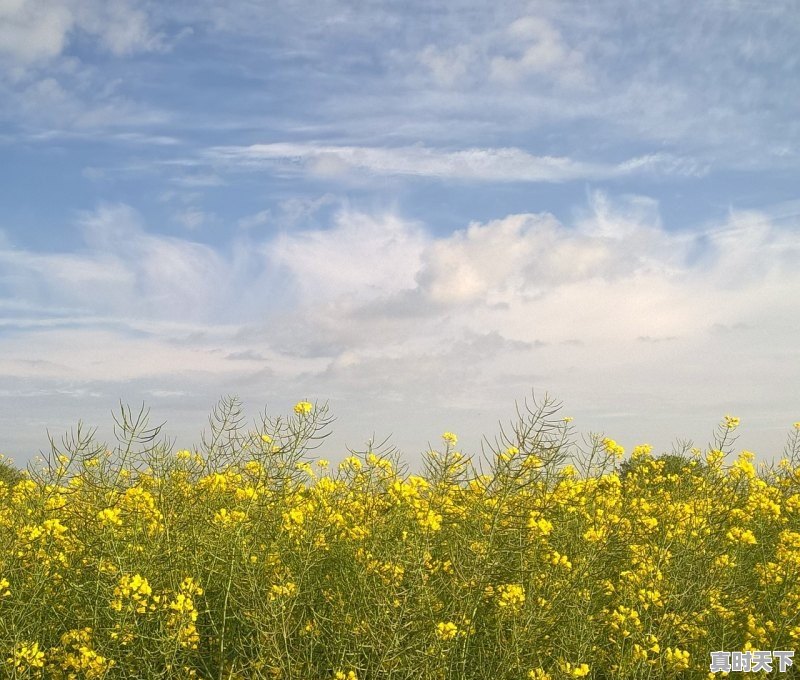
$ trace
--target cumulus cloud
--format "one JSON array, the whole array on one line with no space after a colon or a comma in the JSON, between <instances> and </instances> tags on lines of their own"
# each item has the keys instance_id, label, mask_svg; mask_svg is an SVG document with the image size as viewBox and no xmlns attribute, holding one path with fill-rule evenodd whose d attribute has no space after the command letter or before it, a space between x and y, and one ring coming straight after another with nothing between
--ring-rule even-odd
<instances>
[{"instance_id":1,"label":"cumulus cloud","mask_svg":"<svg viewBox=\"0 0 800 680\"><path fill-rule=\"evenodd\" d=\"M420 266L420 259L426 240L422 229L393 215L372 216L350 210L343 210L337 214L332 229L282 234L265 248L272 262L287 271L308 299L329 300L344 296L352 300L367 300L414 287L414 277Z\"/></svg>"},{"instance_id":2,"label":"cumulus cloud","mask_svg":"<svg viewBox=\"0 0 800 680\"><path fill-rule=\"evenodd\" d=\"M341 436L352 442L362 436L365 413L399 428L432 421L432 412L474 438L502 414L498 406L536 386L566 398L585 429L618 427L643 438L655 435L663 448L674 435L704 436L725 408L754 421L753 435L776 448L784 425L798 418L790 412L800 374L796 338L800 330L793 304L800 284L797 224L778 224L763 213L733 212L726 221L698 233L668 229L661 223L657 204L643 196L610 197L597 192L571 225L545 213L510 215L437 237L421 225L391 213L368 214L343 206L327 228L299 230L243 242L223 253L192 241L150 234L137 214L126 206L103 206L81 217L86 247L80 254L36 254L5 247L0 251L3 331L0 335L0 371L32 389L110 389L128 382L163 395L195 386L212 402L219 394L234 391L260 400L266 395L305 395L331 399L343 417ZM397 441L412 452L423 447L412 430ZM45 325L25 325L25 319L48 319ZM676 422L702 430L676 431ZM671 413L673 422L659 421L661 411ZM46 304L63 306L64 312L46 311Z\"/></svg>"},{"instance_id":3,"label":"cumulus cloud","mask_svg":"<svg viewBox=\"0 0 800 680\"><path fill-rule=\"evenodd\" d=\"M637 419L655 417L664 409L691 426L714 423L720 408L742 410L760 422L754 440L777 447L778 434L793 417L789 410L797 356L792 336L800 330L789 309L800 278L790 263L800 248L795 231L777 226L761 213L732 213L728 221L700 234L665 229L652 200L635 196L614 200L597 193L575 225L564 225L548 214L514 215L487 223L476 223L449 236L429 239L422 250L413 288L390 294L376 292L366 304L343 293L337 306L309 307L319 289L306 291L311 326L340 341L327 345L332 357L328 370L315 379L324 389L358 398L369 391L379 400L384 394L411 395L417 403L437 404L460 403L472 410L491 413L504 388L518 394L534 383L576 401L591 427L617 426L652 437ZM667 446L670 436L697 436L698 430L678 432L659 422L655 423L661 446ZM720 337L720 324L742 329L739 336ZM779 385L771 396L753 388L755 383ZM619 406L613 415L601 403ZM755 263L744 272L744 259Z\"/></svg>"}]
</instances>

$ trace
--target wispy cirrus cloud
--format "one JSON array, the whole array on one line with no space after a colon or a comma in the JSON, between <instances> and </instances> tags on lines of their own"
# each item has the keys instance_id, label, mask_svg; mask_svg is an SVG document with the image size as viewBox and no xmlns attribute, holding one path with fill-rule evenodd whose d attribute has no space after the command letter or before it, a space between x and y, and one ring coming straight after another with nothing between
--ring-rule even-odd
<instances>
[{"instance_id":1,"label":"wispy cirrus cloud","mask_svg":"<svg viewBox=\"0 0 800 680\"><path fill-rule=\"evenodd\" d=\"M537 156L517 147L495 148L473 148L450 150L419 145L400 147L341 146L307 143L274 143L210 148L202 156L209 161L223 167L270 171L280 174L306 173L331 179L358 173L389 176L425 177L446 180L489 182L563 182L581 179L608 179L638 173L675 174L687 176L704 174L708 169L695 161L658 153L634 158L615 164L579 161L567 157Z\"/></svg>"}]
</instances>

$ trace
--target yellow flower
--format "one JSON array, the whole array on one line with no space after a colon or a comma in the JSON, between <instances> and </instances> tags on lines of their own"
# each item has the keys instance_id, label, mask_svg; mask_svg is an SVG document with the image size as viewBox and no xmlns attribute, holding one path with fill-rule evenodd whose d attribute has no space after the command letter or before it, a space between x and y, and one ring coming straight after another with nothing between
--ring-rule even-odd
<instances>
[{"instance_id":1,"label":"yellow flower","mask_svg":"<svg viewBox=\"0 0 800 680\"><path fill-rule=\"evenodd\" d=\"M116 611L122 611L125 600L130 600L134 608L137 613L145 613L147 610L154 611L160 596L152 597L152 590L147 579L138 574L131 576L124 574L120 579L119 583L114 590L115 599L110 603L110 607Z\"/></svg>"},{"instance_id":2,"label":"yellow flower","mask_svg":"<svg viewBox=\"0 0 800 680\"><path fill-rule=\"evenodd\" d=\"M456 637L458 633L458 628L454 622L441 622L436 625L436 634L439 639L444 640L450 640Z\"/></svg>"},{"instance_id":3,"label":"yellow flower","mask_svg":"<svg viewBox=\"0 0 800 680\"><path fill-rule=\"evenodd\" d=\"M631 633L631 629L637 629L641 627L641 623L638 612L634 609L621 605L612 612L609 620L611 628L620 632L623 637L628 637Z\"/></svg>"},{"instance_id":4,"label":"yellow flower","mask_svg":"<svg viewBox=\"0 0 800 680\"><path fill-rule=\"evenodd\" d=\"M744 529L740 527L734 526L727 532L726 537L729 541L736 543L740 543L753 545L757 544L757 540L751 529Z\"/></svg>"},{"instance_id":5,"label":"yellow flower","mask_svg":"<svg viewBox=\"0 0 800 680\"><path fill-rule=\"evenodd\" d=\"M99 521L103 524L106 524L114 526L120 526L124 523L120 517L120 508L105 508L99 512L97 516Z\"/></svg>"},{"instance_id":6,"label":"yellow flower","mask_svg":"<svg viewBox=\"0 0 800 680\"><path fill-rule=\"evenodd\" d=\"M429 510L418 513L418 519L420 526L435 532L441 529L442 516L430 509Z\"/></svg>"},{"instance_id":7,"label":"yellow flower","mask_svg":"<svg viewBox=\"0 0 800 680\"><path fill-rule=\"evenodd\" d=\"M530 513L528 521L528 527L531 531L532 535L544 537L550 535L553 529L553 524L542 516L540 511L535 510Z\"/></svg>"},{"instance_id":8,"label":"yellow flower","mask_svg":"<svg viewBox=\"0 0 800 680\"><path fill-rule=\"evenodd\" d=\"M183 579L180 585L180 591L189 594L202 595L204 592L203 588L198 585L192 577L187 577Z\"/></svg>"},{"instance_id":9,"label":"yellow flower","mask_svg":"<svg viewBox=\"0 0 800 680\"><path fill-rule=\"evenodd\" d=\"M670 667L675 670L686 670L689 666L690 653L688 651L677 648L673 648L667 647L665 651L665 660Z\"/></svg>"},{"instance_id":10,"label":"yellow flower","mask_svg":"<svg viewBox=\"0 0 800 680\"><path fill-rule=\"evenodd\" d=\"M257 498L259 494L255 487L248 485L244 487L240 487L235 490L235 496L237 500L242 501L251 501Z\"/></svg>"},{"instance_id":11,"label":"yellow flower","mask_svg":"<svg viewBox=\"0 0 800 680\"><path fill-rule=\"evenodd\" d=\"M191 596L192 591L199 594L203 591L194 584L191 578L186 578L181 585L182 592L178 593L172 601L168 603L167 608L170 612L167 625L174 635L181 647L193 649L197 649L200 637L195 624L198 614Z\"/></svg>"},{"instance_id":12,"label":"yellow flower","mask_svg":"<svg viewBox=\"0 0 800 680\"><path fill-rule=\"evenodd\" d=\"M237 510L229 511L225 508L221 508L214 516L213 521L216 524L225 526L240 523L246 520L247 516L244 512Z\"/></svg>"},{"instance_id":13,"label":"yellow flower","mask_svg":"<svg viewBox=\"0 0 800 680\"><path fill-rule=\"evenodd\" d=\"M551 675L541 668L537 668L529 671L527 675L529 680L551 680Z\"/></svg>"},{"instance_id":14,"label":"yellow flower","mask_svg":"<svg viewBox=\"0 0 800 680\"><path fill-rule=\"evenodd\" d=\"M526 456L523 461L522 466L524 469L539 468L543 466L543 460L536 455L531 453Z\"/></svg>"},{"instance_id":15,"label":"yellow flower","mask_svg":"<svg viewBox=\"0 0 800 680\"><path fill-rule=\"evenodd\" d=\"M306 461L302 461L295 464L296 469L305 473L310 477L314 477L315 475L314 471L310 463Z\"/></svg>"},{"instance_id":16,"label":"yellow flower","mask_svg":"<svg viewBox=\"0 0 800 680\"><path fill-rule=\"evenodd\" d=\"M294 407L294 412L299 415L304 415L308 414L313 410L313 406L310 402L306 401L301 401L296 403Z\"/></svg>"},{"instance_id":17,"label":"yellow flower","mask_svg":"<svg viewBox=\"0 0 800 680\"><path fill-rule=\"evenodd\" d=\"M29 668L42 668L44 665L44 654L39 648L38 641L31 644L23 643L18 645L11 657L7 658L7 662L13 665L15 671L24 672Z\"/></svg>"},{"instance_id":18,"label":"yellow flower","mask_svg":"<svg viewBox=\"0 0 800 680\"><path fill-rule=\"evenodd\" d=\"M739 426L741 418L729 415L724 415L723 426L727 429L734 429Z\"/></svg>"},{"instance_id":19,"label":"yellow flower","mask_svg":"<svg viewBox=\"0 0 800 680\"><path fill-rule=\"evenodd\" d=\"M292 582L288 582L284 585L276 584L272 585L270 589L270 600L275 600L281 598L288 598L294 596L297 591L297 586Z\"/></svg>"},{"instance_id":20,"label":"yellow flower","mask_svg":"<svg viewBox=\"0 0 800 680\"><path fill-rule=\"evenodd\" d=\"M554 566L561 567L568 571L571 570L573 565L566 555L561 554L557 551L553 550L548 557L548 561Z\"/></svg>"},{"instance_id":21,"label":"yellow flower","mask_svg":"<svg viewBox=\"0 0 800 680\"><path fill-rule=\"evenodd\" d=\"M245 469L250 475L255 476L260 476L264 471L262 465L257 461L251 460L244 465Z\"/></svg>"},{"instance_id":22,"label":"yellow flower","mask_svg":"<svg viewBox=\"0 0 800 680\"><path fill-rule=\"evenodd\" d=\"M561 665L563 672L570 677L579 678L588 676L590 672L590 667L587 663L575 664L567 662Z\"/></svg>"},{"instance_id":23,"label":"yellow flower","mask_svg":"<svg viewBox=\"0 0 800 680\"><path fill-rule=\"evenodd\" d=\"M450 431L442 433L442 438L446 444L454 446L456 445L458 440L456 435Z\"/></svg>"},{"instance_id":24,"label":"yellow flower","mask_svg":"<svg viewBox=\"0 0 800 680\"><path fill-rule=\"evenodd\" d=\"M342 671L336 671L334 675L334 680L358 680L358 677L355 671L351 670L346 673Z\"/></svg>"},{"instance_id":25,"label":"yellow flower","mask_svg":"<svg viewBox=\"0 0 800 680\"><path fill-rule=\"evenodd\" d=\"M608 454L614 458L619 459L623 457L625 452L624 448L618 444L615 440L608 438L602 439L602 443Z\"/></svg>"},{"instance_id":26,"label":"yellow flower","mask_svg":"<svg viewBox=\"0 0 800 680\"><path fill-rule=\"evenodd\" d=\"M519 610L524 604L526 599L524 587L520 584L506 584L498 586L497 590L498 596L498 606L502 608L506 608L513 611Z\"/></svg>"},{"instance_id":27,"label":"yellow flower","mask_svg":"<svg viewBox=\"0 0 800 680\"><path fill-rule=\"evenodd\" d=\"M302 509L303 508L295 507L286 512L283 513L284 527L288 529L294 526L300 526L304 524L305 520L305 514Z\"/></svg>"},{"instance_id":28,"label":"yellow flower","mask_svg":"<svg viewBox=\"0 0 800 680\"><path fill-rule=\"evenodd\" d=\"M87 627L80 629L73 629L63 634L60 639L62 648L53 650L54 654L54 665L58 664L63 671L67 671L66 678L75 678L80 677L86 680L98 680L107 676L116 662L101 655L94 650L92 639L92 628Z\"/></svg>"},{"instance_id":29,"label":"yellow flower","mask_svg":"<svg viewBox=\"0 0 800 680\"><path fill-rule=\"evenodd\" d=\"M607 527L603 526L598 527L591 527L583 533L583 537L587 542L594 543L603 541L607 539L609 535L609 531Z\"/></svg>"}]
</instances>

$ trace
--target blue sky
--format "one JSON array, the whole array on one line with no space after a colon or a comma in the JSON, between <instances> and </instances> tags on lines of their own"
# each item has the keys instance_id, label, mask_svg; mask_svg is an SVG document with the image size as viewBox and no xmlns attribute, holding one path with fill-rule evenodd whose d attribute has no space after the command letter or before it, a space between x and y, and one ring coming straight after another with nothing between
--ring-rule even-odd
<instances>
[{"instance_id":1,"label":"blue sky","mask_svg":"<svg viewBox=\"0 0 800 680\"><path fill-rule=\"evenodd\" d=\"M338 420L326 448L330 456L388 434L411 460L445 429L459 432L465 450L474 451L532 390L557 396L579 432L602 431L629 447L646 441L666 450L677 437L705 445L723 413L742 417L741 443L766 458L779 453L792 422L800 419L800 318L796 301L800 290L800 99L800 14L794 1L656 2L351 2L137 2L133 0L0 0L0 448L21 463L79 420L106 428L117 400L148 404L182 445L193 445L216 399L237 393L256 414L285 412L300 398L328 401Z\"/></svg>"}]
</instances>

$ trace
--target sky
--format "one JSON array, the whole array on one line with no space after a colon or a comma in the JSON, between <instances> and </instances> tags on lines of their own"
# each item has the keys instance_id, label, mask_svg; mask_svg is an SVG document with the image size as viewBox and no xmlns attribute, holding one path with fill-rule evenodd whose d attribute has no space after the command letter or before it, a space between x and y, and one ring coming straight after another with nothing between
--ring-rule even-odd
<instances>
[{"instance_id":1,"label":"sky","mask_svg":"<svg viewBox=\"0 0 800 680\"><path fill-rule=\"evenodd\" d=\"M661 452L686 439L704 448L725 413L741 417L738 445L766 459L780 454L793 422L800 420L800 51L800 12L794 0L533 1L301 0L286 1L0 0L0 450L22 464L81 421L107 439L118 402L147 406L179 447L196 445L213 405L226 394L240 397L250 418L289 413L297 400L326 402L336 420L320 452L333 459L387 436L412 465L447 429L468 454L515 416L515 403L549 395L561 402L577 436L601 432L628 448L648 442Z\"/></svg>"}]
</instances>

